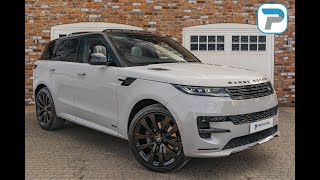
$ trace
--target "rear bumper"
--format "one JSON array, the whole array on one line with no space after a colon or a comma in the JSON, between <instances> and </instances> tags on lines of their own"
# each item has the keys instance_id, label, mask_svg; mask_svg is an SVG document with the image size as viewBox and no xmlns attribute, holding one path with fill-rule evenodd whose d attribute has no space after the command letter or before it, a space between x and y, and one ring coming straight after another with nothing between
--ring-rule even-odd
<instances>
[{"instance_id":1,"label":"rear bumper","mask_svg":"<svg viewBox=\"0 0 320 180\"><path fill-rule=\"evenodd\" d=\"M167 104L166 106L174 117L178 125L182 140L184 152L185 155L189 157L214 157L227 156L233 153L241 151L251 147L268 141L279 135L279 127L275 130L266 134L265 132L263 136L259 135L246 143L235 146L232 146L226 149L225 146L232 140L239 137L245 137L256 133L250 133L250 123L235 124L230 121L218 122L210 122L210 128L214 128L218 130L218 132L212 132L210 138L204 138L200 137L197 122L197 116L229 116L252 113L266 110L274 107L278 104L276 95L275 93L271 95L254 99L238 100L233 100L227 97L209 97L197 96L180 93ZM278 118L279 112L275 115L266 119L272 119L273 123L272 127L278 126ZM228 130L226 131L219 131L220 130Z\"/></svg>"}]
</instances>

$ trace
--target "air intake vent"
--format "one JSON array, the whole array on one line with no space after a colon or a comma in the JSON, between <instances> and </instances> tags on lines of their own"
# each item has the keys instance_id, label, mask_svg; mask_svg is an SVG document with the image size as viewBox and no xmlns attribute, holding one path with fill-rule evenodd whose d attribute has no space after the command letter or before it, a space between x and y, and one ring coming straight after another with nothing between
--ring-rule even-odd
<instances>
[{"instance_id":1,"label":"air intake vent","mask_svg":"<svg viewBox=\"0 0 320 180\"><path fill-rule=\"evenodd\" d=\"M277 115L278 111L278 106L275 106L275 107L268 109L264 111L262 111L251 113L239 115L228 116L226 120L229 121L231 121L233 124L238 125L243 124L250 123L265 119L272 117L276 115Z\"/></svg>"},{"instance_id":2,"label":"air intake vent","mask_svg":"<svg viewBox=\"0 0 320 180\"><path fill-rule=\"evenodd\" d=\"M223 150L228 149L229 149L241 146L248 144L253 143L268 137L277 132L278 126L277 128L277 125L272 127L255 133L239 137L234 138L229 141L224 147Z\"/></svg>"},{"instance_id":3,"label":"air intake vent","mask_svg":"<svg viewBox=\"0 0 320 180\"><path fill-rule=\"evenodd\" d=\"M198 129L209 129L210 127L209 121L203 121L201 117L200 119L198 116L197 121L197 125ZM200 137L203 138L207 139L211 137L211 133L199 132Z\"/></svg>"},{"instance_id":4,"label":"air intake vent","mask_svg":"<svg viewBox=\"0 0 320 180\"><path fill-rule=\"evenodd\" d=\"M199 116L198 119L198 125L199 127L199 123L206 122L224 122L231 121L233 124L238 125L250 123L273 117L278 114L278 105L272 108L262 111L245 114L234 115L228 116Z\"/></svg>"}]
</instances>

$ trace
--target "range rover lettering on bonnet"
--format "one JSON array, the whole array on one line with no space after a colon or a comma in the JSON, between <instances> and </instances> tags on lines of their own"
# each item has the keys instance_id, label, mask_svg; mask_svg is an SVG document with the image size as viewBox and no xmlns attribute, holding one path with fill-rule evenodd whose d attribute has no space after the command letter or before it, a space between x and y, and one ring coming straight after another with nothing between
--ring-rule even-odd
<instances>
[{"instance_id":1,"label":"range rover lettering on bonnet","mask_svg":"<svg viewBox=\"0 0 320 180\"><path fill-rule=\"evenodd\" d=\"M267 81L267 78L259 78L261 79L256 79L249 81L250 80L236 81L229 81L228 84L247 84L260 82Z\"/></svg>"}]
</instances>

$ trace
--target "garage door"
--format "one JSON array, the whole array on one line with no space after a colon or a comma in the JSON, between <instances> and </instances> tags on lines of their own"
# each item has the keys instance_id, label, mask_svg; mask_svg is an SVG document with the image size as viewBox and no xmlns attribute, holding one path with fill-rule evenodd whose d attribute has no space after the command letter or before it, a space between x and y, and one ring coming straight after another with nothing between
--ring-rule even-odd
<instances>
[{"instance_id":1,"label":"garage door","mask_svg":"<svg viewBox=\"0 0 320 180\"><path fill-rule=\"evenodd\" d=\"M143 30L143 28L132 26L124 24L109 23L103 22L82 22L80 23L64 24L51 27L51 40L61 37L69 35L71 33L83 32L102 31L108 28L109 29L120 29L139 30Z\"/></svg>"},{"instance_id":2,"label":"garage door","mask_svg":"<svg viewBox=\"0 0 320 180\"><path fill-rule=\"evenodd\" d=\"M224 23L222 24L213 24L188 27L183 29L183 46L189 50L203 62L210 64L222 64L236 67L240 67L255 70L264 74L270 78L273 82L274 74L274 39L273 35L261 33L257 28L256 25L238 24L230 23Z\"/></svg>"}]
</instances>

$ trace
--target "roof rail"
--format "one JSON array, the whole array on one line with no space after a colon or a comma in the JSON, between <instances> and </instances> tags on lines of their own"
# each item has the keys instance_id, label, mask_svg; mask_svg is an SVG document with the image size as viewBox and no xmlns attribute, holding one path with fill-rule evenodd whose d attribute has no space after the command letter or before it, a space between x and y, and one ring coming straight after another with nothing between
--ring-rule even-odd
<instances>
[{"instance_id":1,"label":"roof rail","mask_svg":"<svg viewBox=\"0 0 320 180\"><path fill-rule=\"evenodd\" d=\"M124 29L106 29L101 32L106 32L119 31L129 31L133 32L142 31L147 32L149 31L142 30L138 30Z\"/></svg>"},{"instance_id":2,"label":"roof rail","mask_svg":"<svg viewBox=\"0 0 320 180\"><path fill-rule=\"evenodd\" d=\"M72 33L69 33L68 36L71 35L75 35L87 33L91 33L89 32L76 32Z\"/></svg>"}]
</instances>

